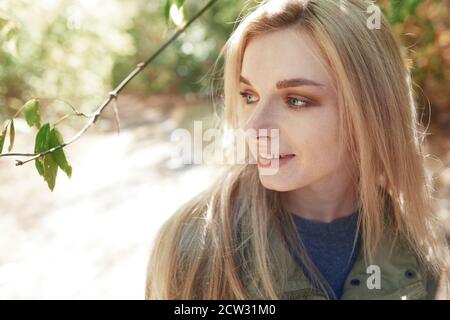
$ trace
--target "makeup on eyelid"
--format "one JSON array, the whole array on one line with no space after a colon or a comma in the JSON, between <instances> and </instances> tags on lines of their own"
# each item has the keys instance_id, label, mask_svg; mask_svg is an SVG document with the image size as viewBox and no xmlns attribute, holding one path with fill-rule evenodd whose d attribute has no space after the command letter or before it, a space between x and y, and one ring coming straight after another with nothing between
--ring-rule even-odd
<instances>
[{"instance_id":1,"label":"makeup on eyelid","mask_svg":"<svg viewBox=\"0 0 450 320\"><path fill-rule=\"evenodd\" d=\"M315 101L318 99L312 99L293 93L292 94L288 94L283 97L282 100L289 106L293 109L309 107L318 105L319 104ZM250 102L247 100L250 95L252 97L257 96L251 92L241 91L240 90L239 94L242 98L243 99L245 104L250 105L256 103L260 99L253 98L253 101ZM296 100L298 104L294 103L291 102Z\"/></svg>"}]
</instances>

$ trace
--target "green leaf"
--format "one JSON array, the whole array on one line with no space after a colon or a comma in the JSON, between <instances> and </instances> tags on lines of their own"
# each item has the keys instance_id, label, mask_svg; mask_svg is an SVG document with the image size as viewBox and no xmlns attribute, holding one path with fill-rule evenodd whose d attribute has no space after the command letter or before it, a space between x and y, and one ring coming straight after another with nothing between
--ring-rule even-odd
<instances>
[{"instance_id":1,"label":"green leaf","mask_svg":"<svg viewBox=\"0 0 450 320\"><path fill-rule=\"evenodd\" d=\"M49 143L49 139L50 127L49 123L47 123L41 127L36 135L34 152L37 153L42 152L48 150ZM44 177L45 172L44 171L44 157L40 158L35 159L35 165L40 175Z\"/></svg>"},{"instance_id":2,"label":"green leaf","mask_svg":"<svg viewBox=\"0 0 450 320\"><path fill-rule=\"evenodd\" d=\"M72 172L72 168L69 164L67 160L63 149L62 148L60 149L55 151L51 153L52 156L57 165L64 171L69 178L71 177ZM63 144L63 140L62 136L59 131L55 128L54 128L50 130L49 144L49 148L57 147L58 146L62 144Z\"/></svg>"},{"instance_id":3,"label":"green leaf","mask_svg":"<svg viewBox=\"0 0 450 320\"><path fill-rule=\"evenodd\" d=\"M39 158L35 160L35 165L37 170L40 175L40 176L44 176L44 166L43 162L41 158Z\"/></svg>"},{"instance_id":4,"label":"green leaf","mask_svg":"<svg viewBox=\"0 0 450 320\"><path fill-rule=\"evenodd\" d=\"M15 138L15 134L14 121L12 118L9 125L9 135L10 143L9 141L8 151L9 153L12 149L14 144Z\"/></svg>"},{"instance_id":5,"label":"green leaf","mask_svg":"<svg viewBox=\"0 0 450 320\"><path fill-rule=\"evenodd\" d=\"M35 160L35 165L40 175L43 176L52 192L55 186L58 166L70 177L72 172L72 168L68 163L64 153L62 149L60 149ZM61 135L56 128L51 128L50 124L46 122L39 130L36 136L35 143L35 153L44 152L63 143L63 140Z\"/></svg>"},{"instance_id":6,"label":"green leaf","mask_svg":"<svg viewBox=\"0 0 450 320\"><path fill-rule=\"evenodd\" d=\"M47 183L52 192L55 186L56 179L58 167L52 156L50 154L43 157L44 159L44 179Z\"/></svg>"},{"instance_id":7,"label":"green leaf","mask_svg":"<svg viewBox=\"0 0 450 320\"><path fill-rule=\"evenodd\" d=\"M184 6L183 5L185 1L183 0L175 0L175 3L177 6L178 7Z\"/></svg>"},{"instance_id":8,"label":"green leaf","mask_svg":"<svg viewBox=\"0 0 450 320\"><path fill-rule=\"evenodd\" d=\"M27 123L31 128L34 124L39 129L40 127L40 119L39 100L37 99L31 99L24 105L25 111L25 118L27 122Z\"/></svg>"},{"instance_id":9,"label":"green leaf","mask_svg":"<svg viewBox=\"0 0 450 320\"><path fill-rule=\"evenodd\" d=\"M172 2L172 0L165 0L164 9L164 16L166 25L170 24L169 23L170 9Z\"/></svg>"},{"instance_id":10,"label":"green leaf","mask_svg":"<svg viewBox=\"0 0 450 320\"><path fill-rule=\"evenodd\" d=\"M3 148L6 136L7 130L7 126L5 126L2 130L0 134L0 153L2 153Z\"/></svg>"},{"instance_id":11,"label":"green leaf","mask_svg":"<svg viewBox=\"0 0 450 320\"><path fill-rule=\"evenodd\" d=\"M49 123L45 123L40 129L36 135L34 152L37 153L45 151L49 149L48 144L49 146L49 141L50 125Z\"/></svg>"}]
</instances>

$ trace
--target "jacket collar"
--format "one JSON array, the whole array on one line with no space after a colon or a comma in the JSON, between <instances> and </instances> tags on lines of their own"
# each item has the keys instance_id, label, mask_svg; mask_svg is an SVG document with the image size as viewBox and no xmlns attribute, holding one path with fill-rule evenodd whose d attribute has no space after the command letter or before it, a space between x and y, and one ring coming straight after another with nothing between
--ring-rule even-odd
<instances>
[{"instance_id":1,"label":"jacket collar","mask_svg":"<svg viewBox=\"0 0 450 320\"><path fill-rule=\"evenodd\" d=\"M399 238L394 242L392 229L388 223L372 259L370 263L366 262L364 256L364 250L358 250L357 257L355 262L345 281L343 292L341 299L422 299L428 295L425 286L424 272L421 267L413 252L406 243ZM282 295L284 299L325 299L325 295L316 289L303 272L300 266L296 263L294 259L289 260L289 271L287 287Z\"/></svg>"}]
</instances>

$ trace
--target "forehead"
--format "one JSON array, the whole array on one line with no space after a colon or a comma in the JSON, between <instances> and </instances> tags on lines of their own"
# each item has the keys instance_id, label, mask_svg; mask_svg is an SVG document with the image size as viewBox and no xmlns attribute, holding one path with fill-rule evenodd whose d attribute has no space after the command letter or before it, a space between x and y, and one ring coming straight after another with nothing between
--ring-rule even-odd
<instances>
[{"instance_id":1,"label":"forehead","mask_svg":"<svg viewBox=\"0 0 450 320\"><path fill-rule=\"evenodd\" d=\"M290 29L284 29L277 31L269 32L258 36L250 40L244 52L241 75L250 81L254 86L267 86L274 87L279 80L302 77L330 86L331 82L326 64L320 55L320 51L316 43L307 35L301 31Z\"/></svg>"}]
</instances>

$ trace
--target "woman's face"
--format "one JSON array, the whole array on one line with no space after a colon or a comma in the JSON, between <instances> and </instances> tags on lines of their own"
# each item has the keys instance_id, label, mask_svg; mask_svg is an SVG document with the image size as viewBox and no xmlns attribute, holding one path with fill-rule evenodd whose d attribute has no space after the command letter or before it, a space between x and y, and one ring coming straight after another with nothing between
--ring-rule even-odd
<instances>
[{"instance_id":1,"label":"woman's face","mask_svg":"<svg viewBox=\"0 0 450 320\"><path fill-rule=\"evenodd\" d=\"M267 129L266 134L260 134L258 139L249 136L247 140L252 156L256 159L261 181L266 188L279 191L288 191L298 189L326 179L342 170L345 159L338 159L339 152L338 137L338 119L337 96L323 60L319 57L317 45L301 32L290 29L286 29L257 36L248 43L244 54L241 75L240 91L246 131L250 129L256 130ZM271 156L270 147L274 146L278 139L280 159L268 160ZM269 174L263 171L269 167L277 169ZM265 146L269 147L267 155L260 155ZM278 134L270 135L271 129L279 129Z\"/></svg>"}]
</instances>

